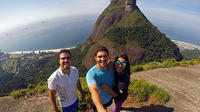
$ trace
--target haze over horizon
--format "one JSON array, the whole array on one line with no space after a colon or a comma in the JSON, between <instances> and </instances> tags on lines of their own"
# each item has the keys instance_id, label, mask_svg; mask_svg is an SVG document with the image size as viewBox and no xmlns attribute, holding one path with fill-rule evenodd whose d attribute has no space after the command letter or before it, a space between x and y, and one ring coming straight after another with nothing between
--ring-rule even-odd
<instances>
[{"instance_id":1,"label":"haze over horizon","mask_svg":"<svg viewBox=\"0 0 200 112\"><path fill-rule=\"evenodd\" d=\"M91 14L92 15L98 15L110 4L110 0L72 0L74 1L66 0L36 0L32 1L22 0L18 0L17 2L13 0L0 0L0 33L8 31L10 29L20 26L33 23L37 21L44 21L52 18L64 16L68 16L87 15ZM200 17L200 0L192 0L188 1L182 0L175 0L171 1L167 0L137 0L137 4L146 17L157 27L158 27L160 31L166 34L169 38L173 39L188 42L200 46Z\"/></svg>"}]
</instances>

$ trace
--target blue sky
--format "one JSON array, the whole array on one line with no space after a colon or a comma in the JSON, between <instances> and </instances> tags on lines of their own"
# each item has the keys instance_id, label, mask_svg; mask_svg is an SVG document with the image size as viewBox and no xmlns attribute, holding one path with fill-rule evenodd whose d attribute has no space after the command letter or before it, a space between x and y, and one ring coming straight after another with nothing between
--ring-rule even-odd
<instances>
[{"instance_id":1,"label":"blue sky","mask_svg":"<svg viewBox=\"0 0 200 112\"><path fill-rule=\"evenodd\" d=\"M59 16L69 15L92 14L99 14L107 7L111 0L0 0L0 32L6 31L8 29L21 25L33 22L34 21L43 20L54 17ZM192 34L196 34L196 39L200 37L200 0L137 0L137 4L141 10L145 15L153 24L158 25L168 26L181 29L182 28L186 28L183 30L191 30ZM199 38L199 44L200 42Z\"/></svg>"}]
</instances>

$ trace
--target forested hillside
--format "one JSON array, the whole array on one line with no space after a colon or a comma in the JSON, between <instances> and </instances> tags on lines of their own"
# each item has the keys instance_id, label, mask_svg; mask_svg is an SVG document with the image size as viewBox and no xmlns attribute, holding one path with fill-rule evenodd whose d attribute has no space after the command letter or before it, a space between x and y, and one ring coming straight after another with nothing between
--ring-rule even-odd
<instances>
[{"instance_id":1,"label":"forested hillside","mask_svg":"<svg viewBox=\"0 0 200 112\"><path fill-rule=\"evenodd\" d=\"M14 58L10 58L0 62L1 67L0 65L0 96L8 95L12 90L16 90L18 89L25 88L29 85L27 84L36 84L43 81L47 80L47 78L58 66L58 64L53 61L57 59L57 58L56 54L52 54L46 57L44 55L43 58L38 58L43 56L41 55L33 54L35 55L28 55L18 56Z\"/></svg>"}]
</instances>

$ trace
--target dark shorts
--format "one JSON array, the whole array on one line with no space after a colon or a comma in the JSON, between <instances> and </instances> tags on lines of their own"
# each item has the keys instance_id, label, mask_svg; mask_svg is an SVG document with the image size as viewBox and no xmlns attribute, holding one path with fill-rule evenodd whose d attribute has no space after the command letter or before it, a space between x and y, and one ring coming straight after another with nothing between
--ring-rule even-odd
<instances>
[{"instance_id":1,"label":"dark shorts","mask_svg":"<svg viewBox=\"0 0 200 112\"><path fill-rule=\"evenodd\" d=\"M71 105L67 107L62 107L62 111L65 112L72 112L78 110L78 104L79 100L77 98L76 102Z\"/></svg>"},{"instance_id":2,"label":"dark shorts","mask_svg":"<svg viewBox=\"0 0 200 112\"><path fill-rule=\"evenodd\" d=\"M107 103L102 106L105 108L111 105L112 103L112 99ZM92 100L92 107L94 112L97 112L97 110Z\"/></svg>"}]
</instances>

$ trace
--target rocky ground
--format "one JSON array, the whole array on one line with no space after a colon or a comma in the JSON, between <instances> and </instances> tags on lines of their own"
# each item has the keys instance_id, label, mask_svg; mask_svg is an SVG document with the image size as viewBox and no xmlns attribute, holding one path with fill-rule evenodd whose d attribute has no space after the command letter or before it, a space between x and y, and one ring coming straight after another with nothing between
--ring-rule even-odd
<instances>
[{"instance_id":1,"label":"rocky ground","mask_svg":"<svg viewBox=\"0 0 200 112\"><path fill-rule=\"evenodd\" d=\"M161 68L153 70L146 71L144 72L135 73L130 77L135 78L144 79L159 86L160 87L165 88L168 92L170 96L170 101L166 104L164 105L166 109L170 108L174 110L172 111L165 111L168 112L200 112L200 65L193 65L195 66L185 67L165 68L166 69Z\"/></svg>"},{"instance_id":2,"label":"rocky ground","mask_svg":"<svg viewBox=\"0 0 200 112\"><path fill-rule=\"evenodd\" d=\"M170 101L164 105L160 105L152 99L148 102L142 103L136 103L136 100L130 97L129 97L123 105L123 110L120 112L200 112L200 65L195 65L190 67L186 67L164 68L166 69L161 68L153 70L146 71L135 73L131 75L132 78L143 79L147 80L148 82L153 83L161 87L166 89L170 95ZM50 101L46 95L42 95L44 96L37 96L29 98L23 98L16 100L15 100L8 96L6 97L0 97L0 112L52 112L51 107ZM115 104L111 104L113 105L107 109L108 112L112 112L111 111Z\"/></svg>"},{"instance_id":3,"label":"rocky ground","mask_svg":"<svg viewBox=\"0 0 200 112\"><path fill-rule=\"evenodd\" d=\"M46 95L44 96L40 96L28 98L21 98L16 100L12 98L9 96L4 97L0 97L0 112L52 112L51 105L48 97Z\"/></svg>"}]
</instances>

